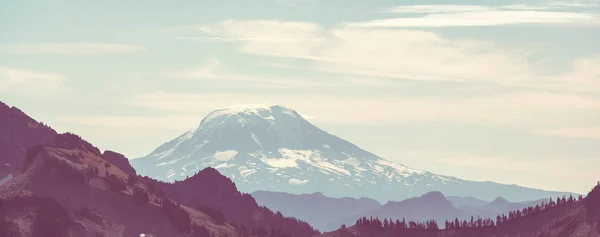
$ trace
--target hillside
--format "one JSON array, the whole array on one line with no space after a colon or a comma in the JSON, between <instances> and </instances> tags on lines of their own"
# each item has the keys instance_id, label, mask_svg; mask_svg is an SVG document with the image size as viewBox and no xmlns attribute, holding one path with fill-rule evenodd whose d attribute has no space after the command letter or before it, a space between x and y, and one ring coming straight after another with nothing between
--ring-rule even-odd
<instances>
[{"instance_id":1,"label":"hillside","mask_svg":"<svg viewBox=\"0 0 600 237\"><path fill-rule=\"evenodd\" d=\"M164 191L167 196L187 206L199 209L213 214L218 222L223 223L230 223L235 226L243 233L257 234L261 236L268 236L270 232L275 236L304 237L317 235L319 232L313 229L309 224L290 217L285 217L279 212L275 213L265 207L259 206L253 197L238 191L235 184L229 179L220 174L217 170L211 168L207 168L185 180L172 183L168 183L156 181L147 177L141 177L140 181Z\"/></svg>"},{"instance_id":2,"label":"hillside","mask_svg":"<svg viewBox=\"0 0 600 237\"><path fill-rule=\"evenodd\" d=\"M10 107L0 101L0 180L9 176L12 177L17 176L22 170L25 154L28 149L40 144L44 144L53 140L57 133L51 128L43 124L36 121L20 110L15 107Z\"/></svg>"},{"instance_id":3,"label":"hillside","mask_svg":"<svg viewBox=\"0 0 600 237\"><path fill-rule=\"evenodd\" d=\"M155 236L207 236L209 232L217 235L239 236L234 227L216 221L206 213L176 203L147 186L132 179L123 171L111 163L103 159L98 149L74 134L59 134L52 144L36 146L27 152L23 173L10 181L0 186L0 223L0 236L70 236L74 237L89 236L138 236L143 233Z\"/></svg>"}]
</instances>

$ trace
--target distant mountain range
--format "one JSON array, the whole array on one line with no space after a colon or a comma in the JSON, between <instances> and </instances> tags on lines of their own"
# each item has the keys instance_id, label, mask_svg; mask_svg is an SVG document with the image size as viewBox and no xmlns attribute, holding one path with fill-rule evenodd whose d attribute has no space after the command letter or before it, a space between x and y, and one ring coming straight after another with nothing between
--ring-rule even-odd
<instances>
[{"instance_id":1,"label":"distant mountain range","mask_svg":"<svg viewBox=\"0 0 600 237\"><path fill-rule=\"evenodd\" d=\"M337 229L343 224L350 226L358 219L365 216L393 219L404 219L418 221L434 219L441 223L447 220L453 220L457 218L468 218L472 217L494 218L498 215L526 207L538 205L550 199L522 202L510 202L500 197L492 201L486 201L470 197L446 197L440 192L431 192L419 197L411 198L399 202L391 201L383 205L374 200L366 198L357 199L353 198L335 198L327 197L320 193L296 195L292 194L262 191L252 193L258 204L263 205L274 211L280 211L285 215L293 216L307 222L322 231L329 231Z\"/></svg>"},{"instance_id":2,"label":"distant mountain range","mask_svg":"<svg viewBox=\"0 0 600 237\"><path fill-rule=\"evenodd\" d=\"M339 228L339 221L356 217L365 212L377 209L382 205L376 201L368 198L330 198L325 196L321 193L306 194L298 195L283 193L263 191L258 191L251 194L256 200L259 205L263 205L272 210L282 212L283 215L289 216L293 216L308 223L322 231L329 231Z\"/></svg>"},{"instance_id":3,"label":"distant mountain range","mask_svg":"<svg viewBox=\"0 0 600 237\"><path fill-rule=\"evenodd\" d=\"M373 236L382 237L408 236L415 237L496 237L500 236L511 237L525 236L530 237L600 237L600 182L584 199L564 199L548 202L544 205L526 208L522 210L512 211L490 219L481 218L461 219L457 218L453 221L438 223L432 220L419 222L369 217L360 218L351 226L343 226L335 231L323 233L320 237L369 237ZM427 194L425 199L439 199L439 194ZM506 205L505 201L497 200L491 205L501 204Z\"/></svg>"},{"instance_id":4,"label":"distant mountain range","mask_svg":"<svg viewBox=\"0 0 600 237\"><path fill-rule=\"evenodd\" d=\"M471 196L483 199L491 199L501 196L514 201L532 200L566 194L497 183L469 181L411 168L379 157L347 141L321 130L306 120L297 112L283 106L276 106L237 107L217 110L208 114L195 131L190 131L160 146L145 157L132 160L132 164L140 174L166 181L182 180L198 171L207 167L212 167L233 180L243 192L251 192L262 190L298 194L319 192L332 197L361 197L365 196L384 202L419 196L432 191L440 191L447 195L462 196Z\"/></svg>"}]
</instances>

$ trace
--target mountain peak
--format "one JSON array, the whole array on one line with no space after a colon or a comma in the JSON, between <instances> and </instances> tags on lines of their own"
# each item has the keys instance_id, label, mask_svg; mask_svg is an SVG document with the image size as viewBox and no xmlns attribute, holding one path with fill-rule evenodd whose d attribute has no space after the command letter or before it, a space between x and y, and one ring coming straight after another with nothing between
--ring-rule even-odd
<instances>
[{"instance_id":1,"label":"mountain peak","mask_svg":"<svg viewBox=\"0 0 600 237\"><path fill-rule=\"evenodd\" d=\"M431 191L433 192L428 192L420 197L428 200L446 200L446 198L443 193L442 193L438 191Z\"/></svg>"},{"instance_id":2,"label":"mountain peak","mask_svg":"<svg viewBox=\"0 0 600 237\"><path fill-rule=\"evenodd\" d=\"M217 123L217 125L223 125L233 116L237 117L231 121L233 121L242 124L249 122L248 120L257 119L261 119L273 122L274 121L283 117L288 117L297 118L301 117L296 111L285 106L281 105L245 104L235 105L230 107L218 109L208 114L201 122L199 128L200 129L213 123Z\"/></svg>"},{"instance_id":3,"label":"mountain peak","mask_svg":"<svg viewBox=\"0 0 600 237\"><path fill-rule=\"evenodd\" d=\"M507 205L511 203L507 200L501 197L498 197L488 205Z\"/></svg>"},{"instance_id":4,"label":"mountain peak","mask_svg":"<svg viewBox=\"0 0 600 237\"><path fill-rule=\"evenodd\" d=\"M54 143L54 146L61 148L70 150L81 149L82 151L86 151L91 152L99 156L101 156L100 150L79 136L75 134L70 133L66 132L68 133L64 133L56 135Z\"/></svg>"},{"instance_id":5,"label":"mountain peak","mask_svg":"<svg viewBox=\"0 0 600 237\"><path fill-rule=\"evenodd\" d=\"M319 192L315 192L309 195L310 196L315 197L324 198L325 196L323 193Z\"/></svg>"}]
</instances>

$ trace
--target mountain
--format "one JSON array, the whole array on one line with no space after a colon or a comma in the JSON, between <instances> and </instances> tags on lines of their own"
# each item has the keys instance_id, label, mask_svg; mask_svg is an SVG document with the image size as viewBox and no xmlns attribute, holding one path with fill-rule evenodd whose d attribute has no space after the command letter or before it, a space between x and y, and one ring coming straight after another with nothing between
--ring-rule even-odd
<instances>
[{"instance_id":1,"label":"mountain","mask_svg":"<svg viewBox=\"0 0 600 237\"><path fill-rule=\"evenodd\" d=\"M380 219L403 219L415 221L424 221L434 219L439 222L443 222L447 220L451 220L455 218L465 218L472 215L468 212L457 208L452 205L441 192L433 191L418 197L410 198L399 202L391 201L374 210L369 211L357 214L351 217L339 221L330 227L338 227L342 225L351 225L358 219L362 217L377 217Z\"/></svg>"},{"instance_id":2,"label":"mountain","mask_svg":"<svg viewBox=\"0 0 600 237\"><path fill-rule=\"evenodd\" d=\"M106 150L102 155L102 159L103 158L112 164L113 164L124 172L129 175L136 175L136 172L129 162L129 159L127 158L123 155L116 152Z\"/></svg>"},{"instance_id":3,"label":"mountain","mask_svg":"<svg viewBox=\"0 0 600 237\"><path fill-rule=\"evenodd\" d=\"M545 199L523 202L510 202L501 197L489 202L469 197L445 197L441 192L431 192L420 197L410 198L400 202L390 202L382 206L374 200L366 198L357 199L353 198L331 198L319 193L297 195L293 194L263 191L251 193L258 203L272 210L281 211L284 215L291 216L304 220L313 226L323 231L329 231L339 228L342 224L351 225L359 218L363 216L393 219L400 219L405 218L409 220L422 221L433 219L441 223L447 220L453 220L457 218L477 217L494 219L498 215L532 206L547 204L550 199Z\"/></svg>"},{"instance_id":4,"label":"mountain","mask_svg":"<svg viewBox=\"0 0 600 237\"><path fill-rule=\"evenodd\" d=\"M336 231L325 233L319 237L368 237L372 236L385 237L401 236L422 237L495 237L499 236L510 237L526 236L531 237L600 237L600 183L583 199L563 199L555 201L549 201L545 205L525 208L521 211L513 211L493 219L481 219L461 220L457 219L453 222L445 222L442 226L433 221L424 222L384 220L364 217L356 221L354 226L348 227L344 226Z\"/></svg>"},{"instance_id":5,"label":"mountain","mask_svg":"<svg viewBox=\"0 0 600 237\"><path fill-rule=\"evenodd\" d=\"M512 211L519 210L526 207L540 205L544 203L549 201L549 199L540 199L532 201L520 202L511 202L501 197L497 197L496 199L489 203L481 206L461 206L457 208L470 212L474 216L489 217L493 217L499 214L506 213Z\"/></svg>"},{"instance_id":6,"label":"mountain","mask_svg":"<svg viewBox=\"0 0 600 237\"><path fill-rule=\"evenodd\" d=\"M140 181L150 186L163 190L166 195L179 203L208 212L213 214L220 223L230 223L237 227L240 231L247 231L244 233L262 233L260 232L279 233L275 236L304 237L314 236L320 233L315 230L307 223L289 217L285 217L279 212L275 213L265 207L259 206L253 197L238 191L235 184L228 178L223 176L216 170L212 168L207 168L185 180L172 183L161 182L145 177L141 177ZM265 233L259 236L267 236Z\"/></svg>"},{"instance_id":7,"label":"mountain","mask_svg":"<svg viewBox=\"0 0 600 237\"><path fill-rule=\"evenodd\" d=\"M491 202L479 199L474 197L448 196L447 198L454 206L459 208L462 207L481 207Z\"/></svg>"},{"instance_id":8,"label":"mountain","mask_svg":"<svg viewBox=\"0 0 600 237\"><path fill-rule=\"evenodd\" d=\"M46 143L52 141L57 133L51 128L43 124L36 121L20 110L15 107L10 107L2 102L0 102L0 183L5 182L11 178L21 173L25 154L28 149L37 145Z\"/></svg>"},{"instance_id":9,"label":"mountain","mask_svg":"<svg viewBox=\"0 0 600 237\"><path fill-rule=\"evenodd\" d=\"M70 134L58 134L51 144L39 145L27 150L22 173L6 183L0 186L0 236L30 236L34 237L59 236L63 237L138 236L143 232L151 236L207 236L211 233L220 236L239 236L237 230L228 224L218 223L207 213L177 203L161 195L149 186L136 181L115 165L105 160L99 150L76 135Z\"/></svg>"},{"instance_id":10,"label":"mountain","mask_svg":"<svg viewBox=\"0 0 600 237\"><path fill-rule=\"evenodd\" d=\"M189 131L157 148L145 157L132 160L132 164L139 174L166 181L182 180L202 169L212 167L233 180L240 190L249 193L260 190L283 192L296 194L320 192L330 197L361 197L366 196L384 202L418 196L431 191L440 191L448 195L472 196L483 199L492 199L500 195L514 201L530 200L565 194L490 182L474 182L415 169L383 159L349 142L321 130L303 118L298 112L280 105L273 106L245 106L217 110L208 114L195 131Z\"/></svg>"},{"instance_id":11,"label":"mountain","mask_svg":"<svg viewBox=\"0 0 600 237\"><path fill-rule=\"evenodd\" d=\"M305 194L299 195L284 193L264 191L256 191L251 194L255 199L259 205L263 205L274 211L280 211L283 215L292 216L305 221L322 231L330 231L339 228L338 221L379 208L382 205L373 199L365 198L334 198L326 197L321 193Z\"/></svg>"}]
</instances>

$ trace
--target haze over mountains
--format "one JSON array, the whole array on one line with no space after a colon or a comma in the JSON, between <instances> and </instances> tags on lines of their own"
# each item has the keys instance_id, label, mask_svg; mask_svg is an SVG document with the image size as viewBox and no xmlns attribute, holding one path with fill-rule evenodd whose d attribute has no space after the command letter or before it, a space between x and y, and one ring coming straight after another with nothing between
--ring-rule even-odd
<instances>
[{"instance_id":1,"label":"haze over mountains","mask_svg":"<svg viewBox=\"0 0 600 237\"><path fill-rule=\"evenodd\" d=\"M366 198L330 198L325 196L321 193L305 194L297 195L285 193L262 191L258 191L251 194L256 200L259 205L263 205L274 211L280 211L284 215L293 216L305 221L322 231L328 231L337 229L344 220L380 208L381 204L372 199ZM355 222L355 219L350 222L351 223Z\"/></svg>"},{"instance_id":2,"label":"haze over mountains","mask_svg":"<svg viewBox=\"0 0 600 237\"><path fill-rule=\"evenodd\" d=\"M258 191L251 194L259 204L263 205L274 211L280 211L285 215L294 216L307 222L322 231L329 231L337 229L342 225L351 226L358 219L365 216L393 219L404 219L418 221L435 220L439 223L457 218L468 218L472 216L486 218L494 218L498 215L526 207L539 205L550 200L542 199L534 201L520 202L510 202L500 197L492 201L487 201L469 197L445 197L442 193L434 191L418 197L410 198L400 201L390 201L383 205L371 199L365 198L356 199L352 198L331 198L319 193L297 195L285 193Z\"/></svg>"},{"instance_id":3,"label":"haze over mountains","mask_svg":"<svg viewBox=\"0 0 600 237\"><path fill-rule=\"evenodd\" d=\"M357 220L353 226L348 227L344 226L333 232L324 233L321 237L351 237L372 236L385 237L400 236L423 237L496 237L500 236L513 237L521 236L542 237L595 237L600 236L600 182L588 194L585 198L563 198L533 207L529 207L497 216L496 218L483 218L457 219L438 224L435 220L421 221L422 222L364 217Z\"/></svg>"},{"instance_id":4,"label":"haze over mountains","mask_svg":"<svg viewBox=\"0 0 600 237\"><path fill-rule=\"evenodd\" d=\"M533 200L566 194L491 182L475 182L415 169L386 160L360 148L349 142L323 131L306 120L296 111L280 105L268 106L259 105L227 108L214 111L206 116L195 131L190 131L160 146L145 157L132 160L132 164L140 174L166 181L182 180L205 167L212 167L233 180L243 192L252 192L260 190L292 193L296 194L320 192L331 197L361 197L365 196L384 202L419 196L431 191L440 191L446 195L469 196L490 200L501 196L513 201Z\"/></svg>"}]
</instances>

